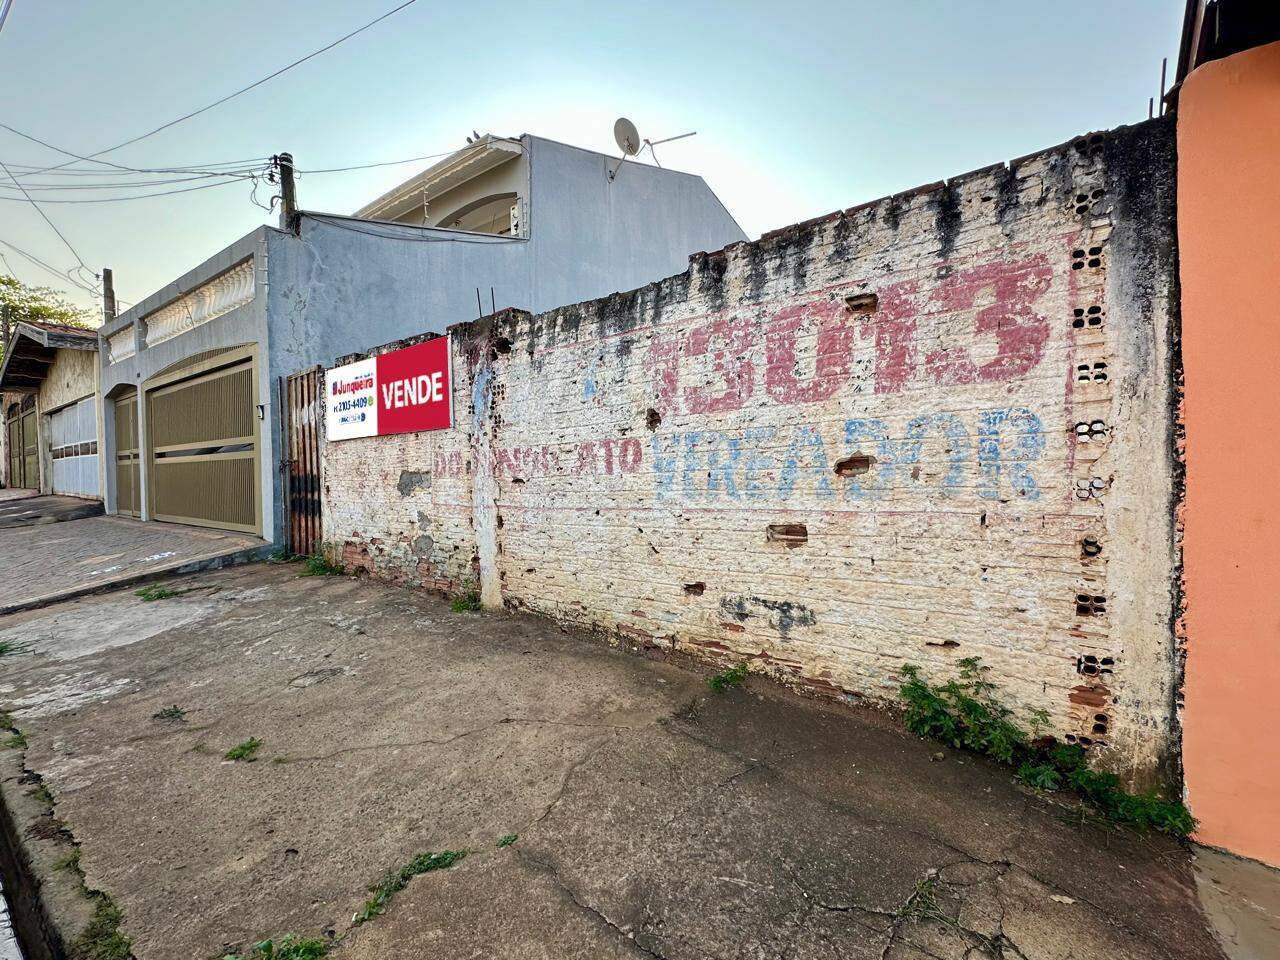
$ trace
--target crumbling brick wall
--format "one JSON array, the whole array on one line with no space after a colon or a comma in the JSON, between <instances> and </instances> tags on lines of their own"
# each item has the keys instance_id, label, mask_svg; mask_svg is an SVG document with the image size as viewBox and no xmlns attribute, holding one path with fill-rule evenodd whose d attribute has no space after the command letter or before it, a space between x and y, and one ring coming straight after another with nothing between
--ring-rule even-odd
<instances>
[{"instance_id":1,"label":"crumbling brick wall","mask_svg":"<svg viewBox=\"0 0 1280 960\"><path fill-rule=\"evenodd\" d=\"M467 441L441 435L361 441L362 461L330 448L325 487L340 481L366 498L359 522L331 522L335 536L370 545L470 508L475 562L487 598L602 630L629 642L737 661L833 696L892 699L906 662L942 678L964 657L981 657L1004 696L1023 716L1043 708L1060 736L1095 748L1102 761L1138 784L1160 779L1175 742L1176 659L1172 634L1172 443L1174 291L1172 126L1159 120L1068 144L693 258L688 272L642 289L533 316L512 313L454 330ZM441 447L464 457L433 476L417 526L397 498L396 472L408 463L437 464Z\"/></svg>"}]
</instances>

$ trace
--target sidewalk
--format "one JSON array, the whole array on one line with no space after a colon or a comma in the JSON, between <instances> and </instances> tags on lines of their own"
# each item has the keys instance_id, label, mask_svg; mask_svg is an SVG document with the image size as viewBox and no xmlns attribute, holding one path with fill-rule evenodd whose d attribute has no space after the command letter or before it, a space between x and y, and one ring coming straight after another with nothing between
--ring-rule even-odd
<instances>
[{"instance_id":1,"label":"sidewalk","mask_svg":"<svg viewBox=\"0 0 1280 960\"><path fill-rule=\"evenodd\" d=\"M128 593L101 595L9 617L0 638L26 647L5 665L0 700L27 741L24 756L78 847L84 886L111 896L138 960L219 956L285 933L327 940L337 958L755 958L886 960L1212 960L1221 956L1199 905L1187 849L1159 835L1140 835L1100 824L1016 786L1008 769L910 737L885 714L801 699L763 680L714 694L699 673L622 653L528 616L459 613L421 594L344 578L301 578L298 566L257 565L184 577L165 586L190 592L149 604ZM467 851L459 863L406 881L366 923L352 925L379 879L427 852ZM66 841L46 829L47 861L66 856ZM237 744L250 751L252 762L223 759ZM81 882L63 870L52 883Z\"/></svg>"}]
</instances>

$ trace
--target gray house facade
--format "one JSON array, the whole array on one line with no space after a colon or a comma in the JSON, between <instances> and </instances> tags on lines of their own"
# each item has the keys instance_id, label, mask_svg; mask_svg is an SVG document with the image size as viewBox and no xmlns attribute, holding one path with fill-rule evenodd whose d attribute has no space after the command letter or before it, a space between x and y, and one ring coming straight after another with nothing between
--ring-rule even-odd
<instances>
[{"instance_id":1,"label":"gray house facade","mask_svg":"<svg viewBox=\"0 0 1280 960\"><path fill-rule=\"evenodd\" d=\"M377 344L434 331L504 306L540 311L628 289L683 271L690 255L746 239L742 231L700 176L627 162L611 177L617 159L526 134L518 138L482 137L349 216L302 211L285 230L262 226L102 327L98 341L103 418L103 487L107 512L246 531L280 543L287 519L282 440L288 378Z\"/></svg>"}]
</instances>

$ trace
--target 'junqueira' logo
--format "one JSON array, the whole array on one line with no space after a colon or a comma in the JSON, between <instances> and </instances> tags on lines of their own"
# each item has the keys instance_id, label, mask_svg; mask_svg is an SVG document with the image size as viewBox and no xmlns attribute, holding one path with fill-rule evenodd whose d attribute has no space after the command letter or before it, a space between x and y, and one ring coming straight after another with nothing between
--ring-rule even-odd
<instances>
[{"instance_id":1,"label":"'junqueira' logo","mask_svg":"<svg viewBox=\"0 0 1280 960\"><path fill-rule=\"evenodd\" d=\"M335 368L326 372L326 392L329 398L326 414L327 439L335 440L452 428L452 387L449 337L443 336L414 346Z\"/></svg>"}]
</instances>

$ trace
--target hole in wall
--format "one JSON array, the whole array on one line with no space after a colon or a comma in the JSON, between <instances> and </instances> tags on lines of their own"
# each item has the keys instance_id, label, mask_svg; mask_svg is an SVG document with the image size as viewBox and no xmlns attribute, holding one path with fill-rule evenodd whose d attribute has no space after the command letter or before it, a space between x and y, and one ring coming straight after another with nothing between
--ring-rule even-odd
<instances>
[{"instance_id":1,"label":"hole in wall","mask_svg":"<svg viewBox=\"0 0 1280 960\"><path fill-rule=\"evenodd\" d=\"M836 462L834 468L835 474L842 477L851 477L867 473L875 462L875 458L865 454L854 454Z\"/></svg>"},{"instance_id":2,"label":"hole in wall","mask_svg":"<svg viewBox=\"0 0 1280 960\"><path fill-rule=\"evenodd\" d=\"M1102 325L1103 319L1103 312L1100 305L1092 305L1086 308L1082 307L1073 309L1072 327L1078 329L1098 327Z\"/></svg>"},{"instance_id":3,"label":"hole in wall","mask_svg":"<svg viewBox=\"0 0 1280 960\"><path fill-rule=\"evenodd\" d=\"M771 524L766 527L766 539L770 542L777 542L788 548L794 548L807 543L808 537L807 524Z\"/></svg>"},{"instance_id":4,"label":"hole in wall","mask_svg":"<svg viewBox=\"0 0 1280 960\"><path fill-rule=\"evenodd\" d=\"M651 431L655 431L662 422L662 417L655 408L648 408L646 412L645 419L646 427Z\"/></svg>"},{"instance_id":5,"label":"hole in wall","mask_svg":"<svg viewBox=\"0 0 1280 960\"><path fill-rule=\"evenodd\" d=\"M512 341L508 338L504 337L500 337L495 341L494 348L497 354L502 355L509 354L512 349Z\"/></svg>"},{"instance_id":6,"label":"hole in wall","mask_svg":"<svg viewBox=\"0 0 1280 960\"><path fill-rule=\"evenodd\" d=\"M1101 616L1106 614L1106 596L1078 593L1076 597L1076 613L1080 616Z\"/></svg>"},{"instance_id":7,"label":"hole in wall","mask_svg":"<svg viewBox=\"0 0 1280 960\"><path fill-rule=\"evenodd\" d=\"M847 312L858 315L865 315L874 313L878 308L878 296L874 293L863 293L846 296L844 299Z\"/></svg>"},{"instance_id":8,"label":"hole in wall","mask_svg":"<svg viewBox=\"0 0 1280 960\"><path fill-rule=\"evenodd\" d=\"M1102 545L1098 538L1091 536L1086 536L1081 541L1081 552L1084 557L1089 558L1098 556L1102 551Z\"/></svg>"},{"instance_id":9,"label":"hole in wall","mask_svg":"<svg viewBox=\"0 0 1280 960\"><path fill-rule=\"evenodd\" d=\"M684 594L688 596L701 596L705 593L706 587L705 582L698 582L688 583L684 584L683 589Z\"/></svg>"}]
</instances>

